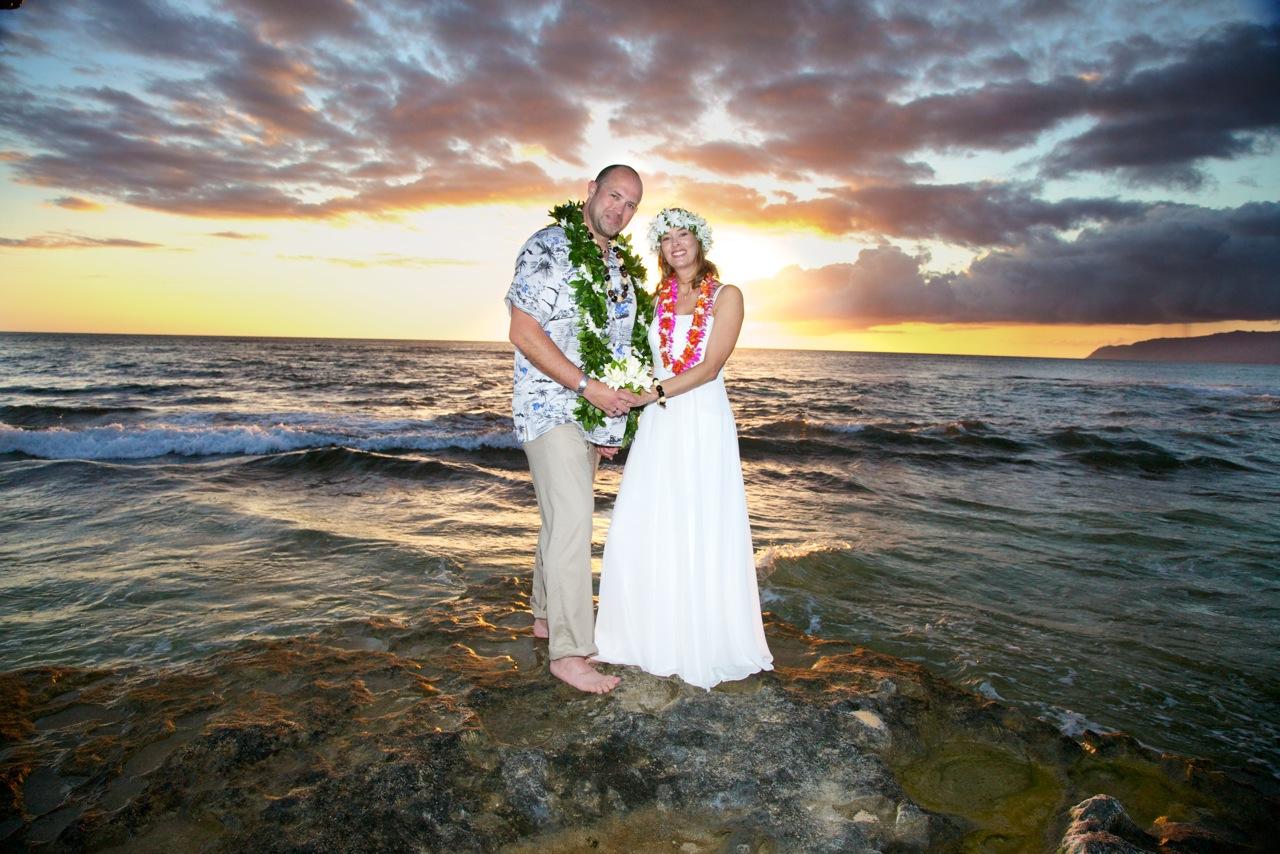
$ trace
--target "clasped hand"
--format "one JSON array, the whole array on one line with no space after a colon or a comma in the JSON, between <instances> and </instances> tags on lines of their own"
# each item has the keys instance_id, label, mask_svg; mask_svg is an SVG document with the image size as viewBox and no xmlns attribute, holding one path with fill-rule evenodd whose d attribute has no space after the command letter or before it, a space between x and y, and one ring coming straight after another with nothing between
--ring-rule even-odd
<instances>
[{"instance_id":1,"label":"clasped hand","mask_svg":"<svg viewBox=\"0 0 1280 854\"><path fill-rule=\"evenodd\" d=\"M598 380L591 380L583 395L587 400L609 416L617 417L626 414L633 407L644 403L641 397L626 389L613 389ZM619 447L595 445L595 449L600 456L606 459L613 459L619 451Z\"/></svg>"},{"instance_id":2,"label":"clasped hand","mask_svg":"<svg viewBox=\"0 0 1280 854\"><path fill-rule=\"evenodd\" d=\"M618 417L626 414L633 407L641 404L641 397L625 389L613 389L601 382L593 379L589 383L583 396L591 403L607 415L613 417Z\"/></svg>"}]
</instances>

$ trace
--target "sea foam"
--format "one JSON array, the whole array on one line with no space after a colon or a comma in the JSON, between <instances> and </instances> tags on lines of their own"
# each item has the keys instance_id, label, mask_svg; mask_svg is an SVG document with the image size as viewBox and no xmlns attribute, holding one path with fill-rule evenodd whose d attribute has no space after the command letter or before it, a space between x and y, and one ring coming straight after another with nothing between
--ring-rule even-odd
<instances>
[{"instance_id":1,"label":"sea foam","mask_svg":"<svg viewBox=\"0 0 1280 854\"><path fill-rule=\"evenodd\" d=\"M279 424L267 427L254 425L188 427L168 425L129 427L116 424L77 430L58 427L40 430L25 430L0 426L0 453L18 453L45 459L144 459L172 455L192 457L223 455L261 455L338 445L368 451L414 450L419 451L501 449L519 448L512 432L496 430L474 433L435 430L399 431L365 435L292 427Z\"/></svg>"}]
</instances>

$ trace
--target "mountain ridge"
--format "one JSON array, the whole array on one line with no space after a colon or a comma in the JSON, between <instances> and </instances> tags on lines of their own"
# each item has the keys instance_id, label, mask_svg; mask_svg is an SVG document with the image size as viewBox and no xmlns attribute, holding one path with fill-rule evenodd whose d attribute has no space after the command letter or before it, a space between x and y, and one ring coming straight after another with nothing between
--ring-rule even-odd
<instances>
[{"instance_id":1,"label":"mountain ridge","mask_svg":"<svg viewBox=\"0 0 1280 854\"><path fill-rule=\"evenodd\" d=\"M1237 331L1183 338L1155 338L1124 345L1109 345L1097 348L1086 358L1100 360L1124 360L1147 361L1261 364L1280 364L1280 332Z\"/></svg>"}]
</instances>

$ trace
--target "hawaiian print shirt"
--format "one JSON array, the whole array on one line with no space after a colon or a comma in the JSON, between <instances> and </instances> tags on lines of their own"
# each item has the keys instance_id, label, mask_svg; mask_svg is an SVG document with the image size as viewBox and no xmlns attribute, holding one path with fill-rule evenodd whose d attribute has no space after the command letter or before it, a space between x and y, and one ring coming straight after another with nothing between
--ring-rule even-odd
<instances>
[{"instance_id":1,"label":"hawaiian print shirt","mask_svg":"<svg viewBox=\"0 0 1280 854\"><path fill-rule=\"evenodd\" d=\"M552 341L571 362L580 365L578 308L570 281L573 276L568 241L561 226L552 225L537 232L524 244L517 259L513 279L505 300L509 308L521 309L538 321ZM527 443L560 424L576 423L573 413L578 399L576 392L561 385L541 372L517 349L515 353L513 403L515 433L520 442ZM633 282L622 301L608 303L611 313L608 324L609 342L615 358L625 356L629 350L636 309ZM627 419L623 417L605 419L604 425L585 434L588 441L598 445L621 446ZM621 292L625 280L616 251L611 251L606 262L613 292Z\"/></svg>"}]
</instances>

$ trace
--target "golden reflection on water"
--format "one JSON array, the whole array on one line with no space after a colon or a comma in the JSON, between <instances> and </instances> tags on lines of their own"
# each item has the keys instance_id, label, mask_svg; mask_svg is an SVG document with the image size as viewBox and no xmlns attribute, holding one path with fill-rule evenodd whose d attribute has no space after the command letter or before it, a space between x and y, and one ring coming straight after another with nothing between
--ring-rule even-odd
<instances>
[{"instance_id":1,"label":"golden reflection on water","mask_svg":"<svg viewBox=\"0 0 1280 854\"><path fill-rule=\"evenodd\" d=\"M502 569L531 567L539 518L530 487L530 506L522 507L488 497L478 490L440 489L430 482L396 482L383 480L377 491L367 491L348 482L323 482L301 494L283 493L269 484L247 484L235 491L191 498L194 503L215 503L257 526L274 522L295 531L312 531L358 543L389 543L448 558L466 554L469 562L479 566ZM527 473L515 473L512 477L528 479Z\"/></svg>"}]
</instances>

